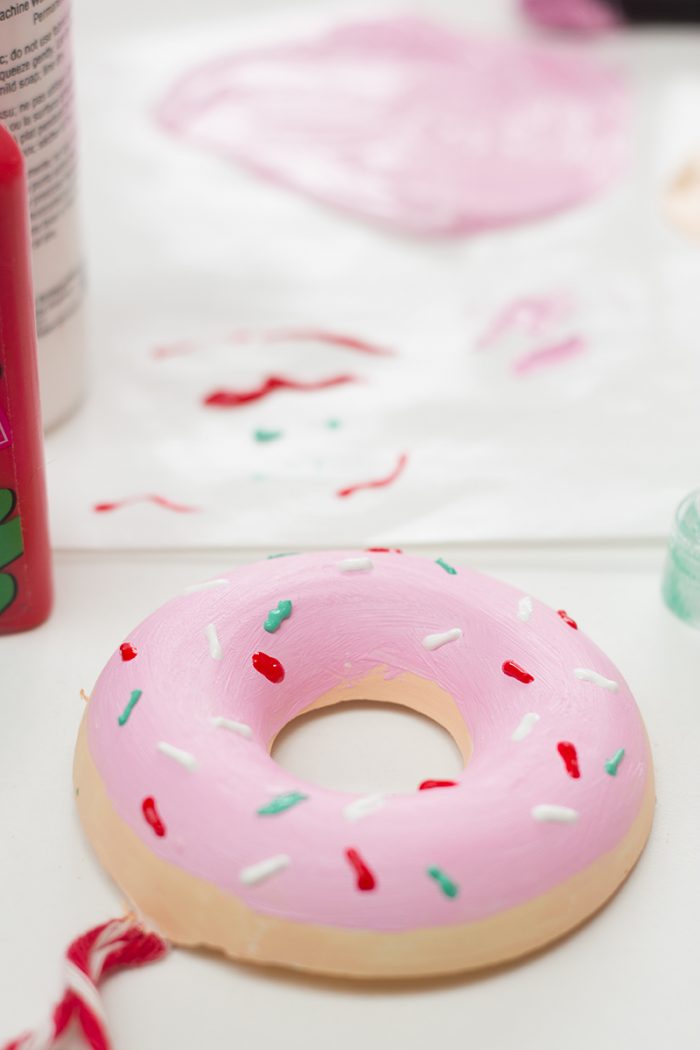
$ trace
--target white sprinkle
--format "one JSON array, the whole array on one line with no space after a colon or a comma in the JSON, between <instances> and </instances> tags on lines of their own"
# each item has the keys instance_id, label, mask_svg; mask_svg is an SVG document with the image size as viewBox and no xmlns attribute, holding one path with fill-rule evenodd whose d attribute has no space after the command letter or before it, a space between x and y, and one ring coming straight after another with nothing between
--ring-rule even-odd
<instances>
[{"instance_id":1,"label":"white sprinkle","mask_svg":"<svg viewBox=\"0 0 700 1050\"><path fill-rule=\"evenodd\" d=\"M160 752L173 759L191 771L195 769L197 765L197 761L194 755L188 752L162 741L157 744L157 748Z\"/></svg>"},{"instance_id":2,"label":"white sprinkle","mask_svg":"<svg viewBox=\"0 0 700 1050\"><path fill-rule=\"evenodd\" d=\"M373 569L373 563L369 557L360 557L358 558L348 558L337 563L338 567L341 572L353 572L368 571Z\"/></svg>"},{"instance_id":3,"label":"white sprinkle","mask_svg":"<svg viewBox=\"0 0 700 1050\"><path fill-rule=\"evenodd\" d=\"M228 586L229 581L222 578L218 578L196 584L188 586L184 589L183 594L190 594L202 591L213 589L224 586Z\"/></svg>"},{"instance_id":4,"label":"white sprinkle","mask_svg":"<svg viewBox=\"0 0 700 1050\"><path fill-rule=\"evenodd\" d=\"M528 622L532 616L533 610L532 600L529 596L525 596L519 599L517 617L523 622Z\"/></svg>"},{"instance_id":5,"label":"white sprinkle","mask_svg":"<svg viewBox=\"0 0 700 1050\"><path fill-rule=\"evenodd\" d=\"M385 804L385 796L380 793L361 797L346 805L343 811L344 815L347 820L354 821L358 820L382 808Z\"/></svg>"},{"instance_id":6,"label":"white sprinkle","mask_svg":"<svg viewBox=\"0 0 700 1050\"><path fill-rule=\"evenodd\" d=\"M540 804L533 807L531 812L533 819L542 822L574 823L579 819L579 814L577 810L564 806L549 804Z\"/></svg>"},{"instance_id":7,"label":"white sprinkle","mask_svg":"<svg viewBox=\"0 0 700 1050\"><path fill-rule=\"evenodd\" d=\"M285 854L279 854L266 859L241 870L239 874L240 881L247 885L254 885L283 870L290 864L290 857Z\"/></svg>"},{"instance_id":8,"label":"white sprinkle","mask_svg":"<svg viewBox=\"0 0 700 1050\"><path fill-rule=\"evenodd\" d=\"M209 645L210 654L213 659L221 660L223 655L217 632L216 627L212 622L205 627L205 632Z\"/></svg>"},{"instance_id":9,"label":"white sprinkle","mask_svg":"<svg viewBox=\"0 0 700 1050\"><path fill-rule=\"evenodd\" d=\"M573 673L580 680L590 682L610 691L615 692L619 689L619 683L613 680L607 678L594 670L582 668L576 668Z\"/></svg>"},{"instance_id":10,"label":"white sprinkle","mask_svg":"<svg viewBox=\"0 0 700 1050\"><path fill-rule=\"evenodd\" d=\"M518 726L512 734L511 740L516 741L521 741L530 734L535 725L540 719L540 715L534 712L530 712L525 715Z\"/></svg>"},{"instance_id":11,"label":"white sprinkle","mask_svg":"<svg viewBox=\"0 0 700 1050\"><path fill-rule=\"evenodd\" d=\"M211 723L218 728L223 728L247 738L251 738L253 734L250 726L243 723L228 719L222 716L216 716L211 718Z\"/></svg>"},{"instance_id":12,"label":"white sprinkle","mask_svg":"<svg viewBox=\"0 0 700 1050\"><path fill-rule=\"evenodd\" d=\"M422 643L425 649L432 651L439 648L444 645L461 637L463 631L459 628L454 628L444 632L429 635L423 638Z\"/></svg>"}]
</instances>

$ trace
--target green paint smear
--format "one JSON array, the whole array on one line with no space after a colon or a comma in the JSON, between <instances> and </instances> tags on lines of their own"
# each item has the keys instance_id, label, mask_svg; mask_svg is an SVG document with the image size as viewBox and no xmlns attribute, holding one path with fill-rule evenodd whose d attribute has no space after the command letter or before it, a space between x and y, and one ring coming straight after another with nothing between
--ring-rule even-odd
<instances>
[{"instance_id":1,"label":"green paint smear","mask_svg":"<svg viewBox=\"0 0 700 1050\"><path fill-rule=\"evenodd\" d=\"M292 602L289 600L283 600L278 603L277 608L269 611L263 625L265 630L269 633L275 633L279 628L284 620L290 617L292 612Z\"/></svg>"},{"instance_id":2,"label":"green paint smear","mask_svg":"<svg viewBox=\"0 0 700 1050\"><path fill-rule=\"evenodd\" d=\"M283 433L282 431L276 430L256 429L253 434L254 440L260 443L268 443L277 440L282 437Z\"/></svg>"},{"instance_id":3,"label":"green paint smear","mask_svg":"<svg viewBox=\"0 0 700 1050\"><path fill-rule=\"evenodd\" d=\"M441 558L436 559L436 563L444 569L448 574L455 575L457 574L457 570Z\"/></svg>"},{"instance_id":4,"label":"green paint smear","mask_svg":"<svg viewBox=\"0 0 700 1050\"><path fill-rule=\"evenodd\" d=\"M326 427L329 429L338 429L343 425L339 419L329 419L326 423Z\"/></svg>"},{"instance_id":5,"label":"green paint smear","mask_svg":"<svg viewBox=\"0 0 700 1050\"><path fill-rule=\"evenodd\" d=\"M294 556L299 552L283 552L281 553L275 553L267 555L267 560L292 556Z\"/></svg>"},{"instance_id":6,"label":"green paint smear","mask_svg":"<svg viewBox=\"0 0 700 1050\"><path fill-rule=\"evenodd\" d=\"M257 815L274 815L285 811L308 799L308 796L296 791L278 796L262 807L257 810Z\"/></svg>"},{"instance_id":7,"label":"green paint smear","mask_svg":"<svg viewBox=\"0 0 700 1050\"><path fill-rule=\"evenodd\" d=\"M444 873L438 867L432 867L427 870L427 874L437 882L445 896L450 898L454 898L459 894L458 886Z\"/></svg>"},{"instance_id":8,"label":"green paint smear","mask_svg":"<svg viewBox=\"0 0 700 1050\"><path fill-rule=\"evenodd\" d=\"M620 748L611 758L604 762L604 766L607 773L612 776L616 776L618 768L625 755L625 748Z\"/></svg>"},{"instance_id":9,"label":"green paint smear","mask_svg":"<svg viewBox=\"0 0 700 1050\"><path fill-rule=\"evenodd\" d=\"M129 718L133 709L140 699L142 695L142 690L136 689L132 691L130 699L125 708L122 714L118 716L118 724L121 726L125 725Z\"/></svg>"}]
</instances>

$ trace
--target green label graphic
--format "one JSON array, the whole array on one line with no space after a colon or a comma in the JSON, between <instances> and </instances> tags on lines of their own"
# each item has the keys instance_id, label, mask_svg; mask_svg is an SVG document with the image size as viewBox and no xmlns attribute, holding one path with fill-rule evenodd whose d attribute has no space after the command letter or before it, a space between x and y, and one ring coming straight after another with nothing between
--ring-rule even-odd
<instances>
[{"instance_id":1,"label":"green label graphic","mask_svg":"<svg viewBox=\"0 0 700 1050\"><path fill-rule=\"evenodd\" d=\"M0 570L14 561L23 554L23 545L20 516L10 517L16 506L16 495L11 489L3 488L0 491ZM17 583L14 577L10 573L0 572L0 615L10 606L17 596Z\"/></svg>"}]
</instances>

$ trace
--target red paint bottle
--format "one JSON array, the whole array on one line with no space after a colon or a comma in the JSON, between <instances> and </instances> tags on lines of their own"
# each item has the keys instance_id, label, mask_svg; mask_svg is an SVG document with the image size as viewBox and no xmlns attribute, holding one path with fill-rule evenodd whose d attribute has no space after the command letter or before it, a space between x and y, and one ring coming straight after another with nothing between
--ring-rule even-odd
<instances>
[{"instance_id":1,"label":"red paint bottle","mask_svg":"<svg viewBox=\"0 0 700 1050\"><path fill-rule=\"evenodd\" d=\"M35 313L30 256L31 246L25 167L19 147L6 129L0 125L0 634L22 631L36 626L45 620L51 609L52 593L42 431L38 386Z\"/></svg>"}]
</instances>

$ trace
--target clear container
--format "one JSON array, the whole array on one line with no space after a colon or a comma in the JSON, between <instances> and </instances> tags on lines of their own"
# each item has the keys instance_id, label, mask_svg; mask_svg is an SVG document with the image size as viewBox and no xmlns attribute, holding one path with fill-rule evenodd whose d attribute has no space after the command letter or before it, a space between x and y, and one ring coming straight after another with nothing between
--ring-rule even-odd
<instances>
[{"instance_id":1,"label":"clear container","mask_svg":"<svg viewBox=\"0 0 700 1050\"><path fill-rule=\"evenodd\" d=\"M676 511L672 532L670 537L662 587L663 596L666 604L673 613L688 624L700 628L700 488L687 495Z\"/></svg>"}]
</instances>

